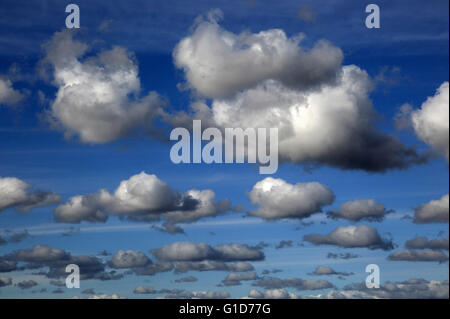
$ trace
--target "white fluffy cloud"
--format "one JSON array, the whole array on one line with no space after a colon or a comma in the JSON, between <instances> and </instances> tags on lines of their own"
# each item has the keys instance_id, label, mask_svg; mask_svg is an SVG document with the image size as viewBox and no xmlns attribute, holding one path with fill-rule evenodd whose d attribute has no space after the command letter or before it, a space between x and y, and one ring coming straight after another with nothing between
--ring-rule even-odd
<instances>
[{"instance_id":1,"label":"white fluffy cloud","mask_svg":"<svg viewBox=\"0 0 450 319\"><path fill-rule=\"evenodd\" d=\"M24 97L24 95L19 91L14 89L12 83L9 79L4 79L0 78L0 106L2 105L11 106L16 104L21 101Z\"/></svg>"},{"instance_id":2,"label":"white fluffy cloud","mask_svg":"<svg viewBox=\"0 0 450 319\"><path fill-rule=\"evenodd\" d=\"M377 249L390 250L394 248L394 245L391 240L382 238L381 237L376 229L372 227L364 225L355 226L340 226L327 235L315 234L304 235L304 240L316 245L335 245L347 248L366 247L370 249Z\"/></svg>"},{"instance_id":3,"label":"white fluffy cloud","mask_svg":"<svg viewBox=\"0 0 450 319\"><path fill-rule=\"evenodd\" d=\"M35 191L31 191L31 185L17 178L10 177L0 178L0 211L10 208L14 208L20 211L28 211L36 207L48 205L59 202L60 198L59 196L53 193L39 190Z\"/></svg>"},{"instance_id":4,"label":"white fluffy cloud","mask_svg":"<svg viewBox=\"0 0 450 319\"><path fill-rule=\"evenodd\" d=\"M328 213L328 216L332 218L339 218L346 219L352 221L359 221L364 219L368 220L379 221L383 220L386 214L387 214L393 211L386 210L385 206L381 203L376 203L374 199L355 199L357 200L346 202L341 204L338 210L334 210Z\"/></svg>"},{"instance_id":5,"label":"white fluffy cloud","mask_svg":"<svg viewBox=\"0 0 450 319\"><path fill-rule=\"evenodd\" d=\"M201 22L192 35L182 40L174 51L175 64L184 69L189 85L198 91L214 98L209 105L205 102L199 101L192 103L190 113L182 112L164 119L175 126L192 126L192 119L200 119L210 126L221 128L279 128L279 160L301 164L325 164L344 169L358 169L379 172L394 168L404 168L414 163L421 163L425 159L412 148L408 148L397 139L380 132L376 125L377 116L369 97L373 84L367 73L354 65L340 66L339 50L329 45L320 44L305 55L314 61L306 63L304 54L293 39L287 39L282 30L270 30L255 34L234 35L222 29L214 22ZM289 64L284 60L285 49L280 51L281 46L297 53L289 53ZM277 71L267 71L265 66L272 69L272 62ZM251 41L243 46L242 41ZM306 89L307 84L314 89Z\"/></svg>"},{"instance_id":6,"label":"white fluffy cloud","mask_svg":"<svg viewBox=\"0 0 450 319\"><path fill-rule=\"evenodd\" d=\"M143 267L147 265L151 262L150 259L141 252L132 250L119 250L112 258L110 263L110 267L119 269L124 268L132 268Z\"/></svg>"},{"instance_id":7,"label":"white fluffy cloud","mask_svg":"<svg viewBox=\"0 0 450 319\"><path fill-rule=\"evenodd\" d=\"M327 187L316 182L308 183L299 183L292 185L281 179L277 179L268 177L254 185L253 189L250 191L249 196L252 203L259 206L255 211L250 212L251 215L261 217L267 219L294 218L306 218L313 214L321 211L322 207L333 203L335 197L332 191Z\"/></svg>"},{"instance_id":8,"label":"white fluffy cloud","mask_svg":"<svg viewBox=\"0 0 450 319\"><path fill-rule=\"evenodd\" d=\"M113 194L103 189L96 193L71 197L68 202L57 207L54 212L55 219L60 222L78 223L84 220L92 222L103 222L107 220L109 214L128 217L134 220L147 221L155 221L162 218L170 223L193 222L204 217L212 217L223 213L230 209L231 203L227 200L215 202L215 193L210 190L191 190L181 194L159 179L154 175L149 175L144 172L122 181Z\"/></svg>"},{"instance_id":9,"label":"white fluffy cloud","mask_svg":"<svg viewBox=\"0 0 450 319\"><path fill-rule=\"evenodd\" d=\"M133 54L120 47L115 47L108 51L102 51L97 55L82 59L88 51L88 45L72 39L73 33L69 29L55 33L52 39L44 47L46 55L41 64L45 66L50 66L53 72L53 82L58 88L55 100L51 103L51 107L48 113L50 120L64 131L67 136L78 135L81 141L88 143L106 143L128 135L138 129L151 129L151 123L161 110L163 102L156 92L151 92L144 97L140 97L140 80L138 76L138 67Z\"/></svg>"},{"instance_id":10,"label":"white fluffy cloud","mask_svg":"<svg viewBox=\"0 0 450 319\"><path fill-rule=\"evenodd\" d=\"M256 33L244 32L240 34L235 34L227 31L220 27L217 21L217 11L209 15L209 20L204 20L197 23L191 35L181 40L176 47L173 53L175 63L178 68L182 68L185 72L188 86L206 97L219 98L229 96L238 91L253 87L261 81L267 79L275 79L287 86L302 89L306 89L335 81L340 70L343 54L341 50L324 40L318 42L310 49L300 45L305 36L301 34L288 38L282 29L273 29Z\"/></svg>"},{"instance_id":11,"label":"white fluffy cloud","mask_svg":"<svg viewBox=\"0 0 450 319\"><path fill-rule=\"evenodd\" d=\"M441 199L437 200L433 200L425 204L421 205L415 209L414 222L419 224L424 223L449 223L449 194L445 194Z\"/></svg>"},{"instance_id":12,"label":"white fluffy cloud","mask_svg":"<svg viewBox=\"0 0 450 319\"><path fill-rule=\"evenodd\" d=\"M241 244L223 244L212 247L209 245L204 243L184 242L177 242L151 251L158 259L166 261L205 261L205 260L230 262L228 261L241 261L262 260L264 259L264 255L259 248Z\"/></svg>"},{"instance_id":13,"label":"white fluffy cloud","mask_svg":"<svg viewBox=\"0 0 450 319\"><path fill-rule=\"evenodd\" d=\"M434 96L430 97L422 104L421 109L413 112L411 116L414 129L419 138L444 155L448 162L449 156L449 82L444 82L437 90Z\"/></svg>"}]
</instances>

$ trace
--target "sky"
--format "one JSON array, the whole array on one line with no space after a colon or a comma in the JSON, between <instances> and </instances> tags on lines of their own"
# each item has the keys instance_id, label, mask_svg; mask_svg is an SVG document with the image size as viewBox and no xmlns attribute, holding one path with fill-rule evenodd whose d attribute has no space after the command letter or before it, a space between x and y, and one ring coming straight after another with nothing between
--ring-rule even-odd
<instances>
[{"instance_id":1,"label":"sky","mask_svg":"<svg viewBox=\"0 0 450 319\"><path fill-rule=\"evenodd\" d=\"M222 1L76 1L80 9L80 29L66 28L66 1L0 1L0 298L415 298L448 298L449 142L448 1L373 1L380 7L380 28L366 28L366 1L274 1L250 0ZM175 142L168 139L173 128L191 129L193 120L201 120L204 128L278 128L279 166L275 174L262 175L255 163L174 163L169 155ZM66 288L67 264L78 264L81 275L80 288ZM373 289L366 288L366 265L379 266L381 287Z\"/></svg>"}]
</instances>

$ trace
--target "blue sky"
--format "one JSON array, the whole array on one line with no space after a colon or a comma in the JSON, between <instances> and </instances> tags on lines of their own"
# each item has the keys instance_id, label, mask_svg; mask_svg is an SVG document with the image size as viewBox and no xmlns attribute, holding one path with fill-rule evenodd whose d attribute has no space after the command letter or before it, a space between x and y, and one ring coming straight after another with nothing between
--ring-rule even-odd
<instances>
[{"instance_id":1,"label":"blue sky","mask_svg":"<svg viewBox=\"0 0 450 319\"><path fill-rule=\"evenodd\" d=\"M409 165L404 169L389 168L382 173L333 167L320 161L311 166L304 163L283 163L272 177L281 179L290 184L317 182L330 188L335 196L334 203L323 206L323 211L306 218L271 221L245 215L258 207L249 201L249 193L256 183L267 177L259 174L255 166L247 164L172 164L169 155L171 143L147 134L138 133L120 137L106 143L84 143L77 134L67 137L62 129L55 129L45 120L46 109L51 111L58 89L51 80L39 77L40 63L48 53L42 45L65 28L65 1L3 1L0 5L0 79L9 79L16 91L22 93L22 99L13 105L0 104L0 177L15 177L37 188L61 195L61 202L35 208L28 213L17 212L10 206L0 211L0 236L7 239L7 243L0 245L0 257L40 244L64 250L72 255L97 256L102 249L113 254L122 249L142 252L155 262L155 257L148 251L177 242L206 243L212 247L226 242L254 246L263 241L269 245L263 249L264 260L250 261L259 277L265 269L279 269L283 272L267 275L272 277L328 280L339 291L346 285L363 282L366 277L365 266L374 263L380 266L382 284L420 278L430 281L448 281L448 262L400 261L387 260L389 254L403 250L406 241L415 237L448 238L448 199L447 204L447 223L413 223L413 218L417 207L448 194L448 160L442 155L432 156L425 164ZM381 29L368 29L364 26L366 1L282 1L277 3L258 0L223 1L139 1L80 1L81 27L73 38L90 46L89 57L118 45L134 53L142 92L155 91L167 101L170 115L187 109L198 98L194 89L180 90L176 84L186 82L186 73L174 63L174 48L184 38L195 33L194 20L218 7L224 13L219 27L237 34L242 32L255 33L270 29L282 29L289 38L301 32L308 36L301 44L311 48L319 39L326 39L343 52L343 65L354 64L367 72L374 84L370 99L379 116L374 120L380 133L396 136L406 145L424 154L434 148L418 137L413 128L397 130L394 120L400 106L407 103L416 111L448 78L448 1L376 1L381 10ZM77 195L92 194L103 188L112 194L120 183L143 171L153 174L179 192L195 189L212 189L217 200L227 199L243 208L238 211L229 210L223 215L180 224L186 233L173 235L151 228L161 222L136 222L112 216L104 223L58 223L54 217L54 208ZM58 288L50 284L51 279L33 269L17 269L10 272L0 272L0 277L12 278L12 284L0 288L0 298L48 298L89 297L81 292L92 287L96 294L117 295L132 298L152 298L165 294L143 295L132 293L137 286L191 291L226 291L234 298L246 297L251 289L265 290L246 280L240 286L216 287L229 273L224 271L190 272L183 274L165 272L150 276L139 276L131 272L119 280L81 280L81 289L61 288L62 293L52 293ZM317 245L303 241L303 236L313 233L328 234L338 227L363 224L375 228L382 237L390 238L398 246L392 251L340 247L333 245ZM372 198L394 212L379 221L331 220L325 214L350 200ZM320 265L332 267L335 271L355 273L347 277L310 275ZM316 15L315 21L304 21L298 17L298 11L306 6ZM328 252L357 254L357 259L327 259ZM330 289L297 291L287 286L289 292L304 295L326 294ZM24 280L34 280L38 285L22 290L17 284ZM8 241L12 233L29 232L20 242ZM175 283L176 279L193 275L199 280L192 283ZM161 121L154 124L168 134L170 125ZM282 240L292 241L292 247L275 249ZM97 257L106 264L112 257L108 255ZM77 230L68 236L62 236L71 229ZM205 97L206 104L214 98ZM311 225L300 224L312 221Z\"/></svg>"}]
</instances>

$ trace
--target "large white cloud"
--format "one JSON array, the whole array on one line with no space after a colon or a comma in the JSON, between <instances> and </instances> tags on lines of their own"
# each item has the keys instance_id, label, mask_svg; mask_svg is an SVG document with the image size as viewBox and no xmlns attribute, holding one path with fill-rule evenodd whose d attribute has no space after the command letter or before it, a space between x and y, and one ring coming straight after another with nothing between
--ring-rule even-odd
<instances>
[{"instance_id":1,"label":"large white cloud","mask_svg":"<svg viewBox=\"0 0 450 319\"><path fill-rule=\"evenodd\" d=\"M210 14L209 20L204 20L197 23L191 35L181 40L176 47L173 53L175 63L178 68L182 68L185 72L188 86L206 97L219 98L229 96L238 91L253 87L261 81L267 79L275 79L287 86L302 89L306 89L334 81L339 73L343 55L342 51L328 42L323 40L318 42L311 48L307 48L300 45L305 36L301 34L289 38L282 29L272 29L255 33L244 32L240 34L229 32L220 27L217 21L218 15Z\"/></svg>"},{"instance_id":2,"label":"large white cloud","mask_svg":"<svg viewBox=\"0 0 450 319\"><path fill-rule=\"evenodd\" d=\"M387 239L381 237L376 229L372 227L364 225L355 226L351 225L352 226L340 226L327 235L315 234L304 235L304 240L316 245L334 245L347 248L366 247L370 249L377 249L390 250L394 248L394 245L391 240Z\"/></svg>"},{"instance_id":3,"label":"large white cloud","mask_svg":"<svg viewBox=\"0 0 450 319\"><path fill-rule=\"evenodd\" d=\"M449 223L449 194L445 194L441 199L437 200L433 200L425 204L423 204L415 208L414 223Z\"/></svg>"},{"instance_id":4,"label":"large white cloud","mask_svg":"<svg viewBox=\"0 0 450 319\"><path fill-rule=\"evenodd\" d=\"M252 203L259 206L255 211L250 212L251 215L261 217L267 219L294 218L306 218L313 214L321 211L322 207L333 203L335 197L332 191L327 187L316 182L306 183L299 183L292 185L281 179L277 179L268 177L254 185L253 189L249 192L249 197Z\"/></svg>"},{"instance_id":5,"label":"large white cloud","mask_svg":"<svg viewBox=\"0 0 450 319\"><path fill-rule=\"evenodd\" d=\"M69 29L55 33L51 41L44 45L46 55L41 63L42 67L50 65L53 73L53 82L58 88L55 100L51 104L48 114L51 121L63 130L67 136L78 135L81 141L89 143L106 143L128 135L138 129L151 129L151 123L161 110L163 102L156 92L150 92L147 96L140 97L140 80L138 76L138 67L133 54L120 47L115 47L108 51L103 51L94 56L82 59L88 51L88 45L72 39L73 33Z\"/></svg>"},{"instance_id":6,"label":"large white cloud","mask_svg":"<svg viewBox=\"0 0 450 319\"><path fill-rule=\"evenodd\" d=\"M0 177L0 211L9 208L14 208L21 211L28 211L36 207L53 204L60 201L60 197L53 193L40 190L34 191L31 190L31 185L17 178L11 177L6 177L4 178Z\"/></svg>"},{"instance_id":7,"label":"large white cloud","mask_svg":"<svg viewBox=\"0 0 450 319\"><path fill-rule=\"evenodd\" d=\"M55 219L60 222L78 223L84 220L92 222L105 222L110 214L118 216L122 216L141 221L156 221L162 218L170 223L193 222L204 217L213 217L230 210L231 206L229 200L215 201L215 193L210 190L190 190L184 193L180 193L173 189L166 183L155 176L143 172L131 177L127 180L122 181L113 194L103 189L93 194L72 197L65 203L57 207L54 212Z\"/></svg>"},{"instance_id":8,"label":"large white cloud","mask_svg":"<svg viewBox=\"0 0 450 319\"><path fill-rule=\"evenodd\" d=\"M412 113L411 117L414 129L418 137L425 142L444 155L448 162L449 156L449 82L444 82L437 90L434 96L428 98L422 105L420 110L417 110Z\"/></svg>"},{"instance_id":9,"label":"large white cloud","mask_svg":"<svg viewBox=\"0 0 450 319\"><path fill-rule=\"evenodd\" d=\"M370 171L383 171L393 168L404 168L414 163L421 163L425 159L412 148L408 148L396 138L385 134L376 127L377 115L373 108L369 95L374 86L367 73L354 65L340 66L336 59L338 50L328 45L318 51L312 50L309 54L313 56L314 62L307 63L312 70L300 70L296 67L305 63L303 54L290 54L289 63L285 63L283 54L279 54L278 46L299 48L286 38L281 30L236 36L220 28L216 22L202 22L195 30L193 35L182 40L174 51L175 63L184 69L190 86L214 98L210 104L200 101L192 103L190 112L182 112L164 119L173 125L190 127L193 119L200 119L210 126L221 128L279 128L279 155L281 161L305 164L325 164L345 169L360 169ZM323 63L333 66L333 76L322 77ZM264 71L262 64L271 68L272 63L280 70L274 73ZM305 80L311 76L316 79L306 81L315 88L305 90ZM316 63L316 56L320 56L321 63ZM249 39L251 44L241 45ZM294 75L287 80L284 75ZM278 54L278 58L272 58L272 54ZM272 40L263 41L266 37ZM268 49L273 46L277 49Z\"/></svg>"}]
</instances>

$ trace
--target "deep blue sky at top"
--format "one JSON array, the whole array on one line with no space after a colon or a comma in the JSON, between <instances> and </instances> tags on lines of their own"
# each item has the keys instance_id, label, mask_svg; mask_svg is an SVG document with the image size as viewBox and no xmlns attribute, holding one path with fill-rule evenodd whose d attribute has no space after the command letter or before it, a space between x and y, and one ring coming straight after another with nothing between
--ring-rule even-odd
<instances>
[{"instance_id":1,"label":"deep blue sky at top","mask_svg":"<svg viewBox=\"0 0 450 319\"><path fill-rule=\"evenodd\" d=\"M136 54L143 92L154 90L165 96L174 110L186 109L191 101L189 93L178 91L176 84L184 81L182 72L173 66L172 51L177 42L187 35L196 17L218 7L225 15L221 24L225 29L237 33L247 30L254 32L279 27L291 36L301 32L307 35L306 43L311 44L323 38L341 48L345 55L344 64L356 64L375 78L383 73L388 82L380 82L371 96L375 109L381 114L379 125L387 132L398 135L405 143L424 150L428 147L416 139L413 132L396 132L392 118L401 104L408 103L417 108L449 77L448 16L449 3L445 0L415 1L267 1L257 0L215 1L77 1L81 11L81 28L77 38L92 44L93 52L116 45L123 46ZM0 74L13 74L18 78L15 87L27 89L29 93L23 105L13 110L0 107L0 176L16 176L38 187L62 194L64 200L71 196L93 192L103 188L113 191L121 181L142 171L155 174L174 188L183 191L193 188L214 190L218 199L229 198L234 204L243 203L247 210L251 208L246 193L261 178L255 167L247 165L174 165L169 158L170 145L144 137L127 138L105 145L88 145L80 143L76 138L65 139L62 133L50 129L41 116L47 105L39 104L37 91L41 90L52 100L56 89L40 79L36 71L36 64L42 56L41 45L50 39L53 33L64 28L66 1L28 1L0 0ZM345 171L324 167L307 170L300 166L283 164L276 175L291 183L317 181L330 187L337 196L334 207L345 201L357 198L375 198L400 214L411 214L413 207L448 193L448 166L444 159L434 159L425 165L412 167L404 171L391 171L384 174L370 174L358 171ZM177 240L205 241L210 243L231 242L256 243L262 240L275 243L283 239L299 240L305 234L293 231L297 223L245 226L245 235L235 229L203 226L187 228L188 238L181 235L171 236L150 230L127 234L127 241L123 241L122 233L109 232L61 238L59 234L37 236L16 244L0 247L0 254L41 243L83 253L94 253L101 249L112 251L122 248L146 251ZM384 280L408 279L412 277L425 277L431 279L448 279L448 266L385 262L383 253L371 252L370 257L387 264L391 272ZM448 232L447 225L419 226L393 219L376 226L383 233L391 233L399 245L418 234L432 237L442 230ZM51 208L38 208L29 215L19 215L10 210L0 214L0 229L20 229L53 223ZM304 255L317 256L307 270L323 261L329 247L306 253L299 250L299 258L292 260L292 255L269 251L267 260L282 263L304 260ZM364 25L366 5L373 2L381 7L381 28L369 30ZM314 23L307 23L297 17L297 12L302 3L312 3L318 18ZM307 232L328 232L340 223L333 222L325 226L313 225ZM247 286L230 290L242 297L248 291ZM113 292L115 283L104 283L103 290ZM204 274L205 282L213 284L210 274ZM19 68L19 73L11 73L11 64ZM160 281L169 280L169 274L162 274ZM210 231L218 232L216 237L209 236ZM239 218L227 215L223 220ZM361 271L358 264L352 271ZM136 286L132 281L127 289ZM110 224L119 224L114 218Z\"/></svg>"}]
</instances>

